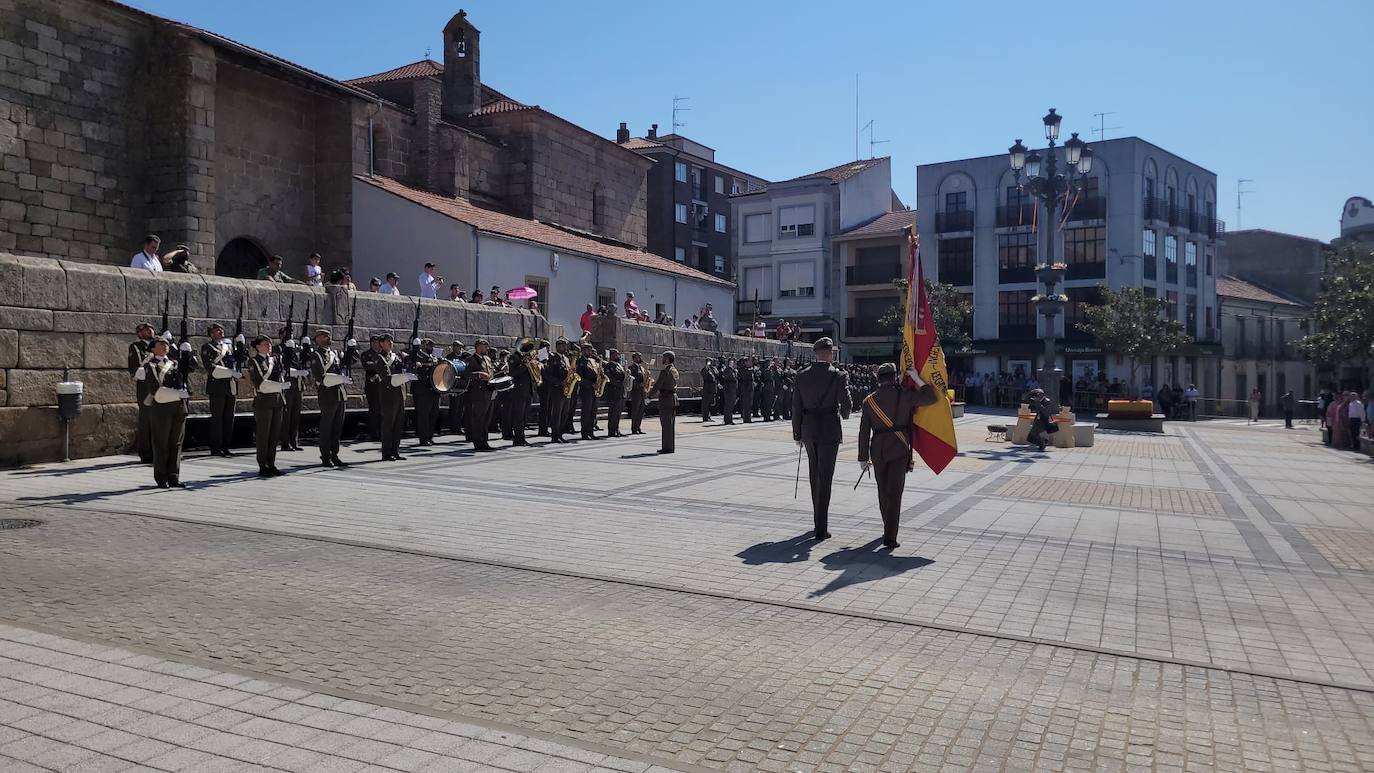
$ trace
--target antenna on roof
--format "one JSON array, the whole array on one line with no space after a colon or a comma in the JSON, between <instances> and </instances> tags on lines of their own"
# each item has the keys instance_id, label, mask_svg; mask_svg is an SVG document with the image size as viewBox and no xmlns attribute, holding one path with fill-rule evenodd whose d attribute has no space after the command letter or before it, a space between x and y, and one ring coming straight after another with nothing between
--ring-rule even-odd
<instances>
[{"instance_id":1,"label":"antenna on roof","mask_svg":"<svg viewBox=\"0 0 1374 773\"><path fill-rule=\"evenodd\" d=\"M875 135L876 128L875 125L875 120L870 120L861 128L869 130L870 138L869 142L870 148L870 159L875 158L874 148L878 144L883 144L891 141L888 140L876 140Z\"/></svg>"},{"instance_id":2,"label":"antenna on roof","mask_svg":"<svg viewBox=\"0 0 1374 773\"><path fill-rule=\"evenodd\" d=\"M431 57L432 51L431 47L427 46L425 50L424 57L427 61Z\"/></svg>"},{"instance_id":3,"label":"antenna on roof","mask_svg":"<svg viewBox=\"0 0 1374 773\"><path fill-rule=\"evenodd\" d=\"M1092 130L1097 136L1097 140L1106 140L1105 132L1109 130L1114 130L1124 128L1120 125L1112 126L1105 126L1105 117L1109 115L1115 115L1115 112L1099 112L1092 115L1099 120L1099 127Z\"/></svg>"},{"instance_id":4,"label":"antenna on roof","mask_svg":"<svg viewBox=\"0 0 1374 773\"><path fill-rule=\"evenodd\" d=\"M1242 195L1254 192L1253 191L1244 189L1244 185L1255 181L1250 178L1237 178L1236 230L1241 230L1242 226Z\"/></svg>"},{"instance_id":5,"label":"antenna on roof","mask_svg":"<svg viewBox=\"0 0 1374 773\"><path fill-rule=\"evenodd\" d=\"M859 123L859 74L855 73L855 144L854 157L857 161L859 158L859 141L861 130Z\"/></svg>"},{"instance_id":6,"label":"antenna on roof","mask_svg":"<svg viewBox=\"0 0 1374 773\"><path fill-rule=\"evenodd\" d=\"M689 111L691 108L681 106L680 103L690 100L690 97L682 97L674 96L673 101L672 128L673 132L677 133L679 129L688 125L684 122L679 120L679 113Z\"/></svg>"}]
</instances>

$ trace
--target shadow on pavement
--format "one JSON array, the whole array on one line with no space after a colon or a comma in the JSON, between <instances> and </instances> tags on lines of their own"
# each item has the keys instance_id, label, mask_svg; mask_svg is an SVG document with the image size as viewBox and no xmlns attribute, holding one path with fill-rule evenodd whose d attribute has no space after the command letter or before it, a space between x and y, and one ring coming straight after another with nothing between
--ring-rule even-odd
<instances>
[{"instance_id":1,"label":"shadow on pavement","mask_svg":"<svg viewBox=\"0 0 1374 773\"><path fill-rule=\"evenodd\" d=\"M784 541L759 543L745 549L736 555L746 565L756 566L774 563L794 563L809 560L811 549L816 543L812 532L808 531L801 535Z\"/></svg>"},{"instance_id":2,"label":"shadow on pavement","mask_svg":"<svg viewBox=\"0 0 1374 773\"><path fill-rule=\"evenodd\" d=\"M874 540L859 547L837 551L821 558L821 562L827 570L840 572L839 576L832 579L826 586L809 594L812 599L853 585L900 575L910 570L919 569L934 563L932 559L915 556L898 556L886 551L877 550L882 540Z\"/></svg>"},{"instance_id":3,"label":"shadow on pavement","mask_svg":"<svg viewBox=\"0 0 1374 773\"><path fill-rule=\"evenodd\" d=\"M133 459L132 461L109 462L97 464L84 465L65 469L47 469L42 466L18 469L13 474L23 476L42 476L59 477L84 474L97 471L113 469L145 467L150 465Z\"/></svg>"},{"instance_id":4,"label":"shadow on pavement","mask_svg":"<svg viewBox=\"0 0 1374 773\"><path fill-rule=\"evenodd\" d=\"M962 456L990 461L1008 461L1018 463L1033 463L1038 459L1046 458L1048 454L1030 446L1015 446L1004 450L982 449L973 449L959 453Z\"/></svg>"}]
</instances>

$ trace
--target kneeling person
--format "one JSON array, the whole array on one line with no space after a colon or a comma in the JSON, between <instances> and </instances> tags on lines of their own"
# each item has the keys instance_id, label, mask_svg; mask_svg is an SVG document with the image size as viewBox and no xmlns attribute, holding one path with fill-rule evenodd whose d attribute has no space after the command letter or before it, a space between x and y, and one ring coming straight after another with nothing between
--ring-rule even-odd
<instances>
[{"instance_id":1,"label":"kneeling person","mask_svg":"<svg viewBox=\"0 0 1374 773\"><path fill-rule=\"evenodd\" d=\"M890 362L878 367L878 388L863 399L858 441L858 461L866 470L871 464L878 490L879 506L883 523L883 546L890 548L898 548L897 536L900 523L901 504L906 475L913 467L911 436L913 414L917 407L933 404L938 399L933 387L922 382L914 370L907 372L918 386L913 389L904 387L897 381L897 367Z\"/></svg>"}]
</instances>

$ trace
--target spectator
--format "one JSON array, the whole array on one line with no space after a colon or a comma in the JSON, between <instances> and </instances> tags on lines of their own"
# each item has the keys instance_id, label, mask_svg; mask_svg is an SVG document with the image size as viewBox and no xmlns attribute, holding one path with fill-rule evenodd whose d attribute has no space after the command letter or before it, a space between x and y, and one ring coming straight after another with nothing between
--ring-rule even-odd
<instances>
[{"instance_id":1,"label":"spectator","mask_svg":"<svg viewBox=\"0 0 1374 773\"><path fill-rule=\"evenodd\" d=\"M1296 399L1293 390L1289 389L1280 397L1279 402L1284 418L1286 429L1293 429L1293 420L1296 403Z\"/></svg>"},{"instance_id":2,"label":"spectator","mask_svg":"<svg viewBox=\"0 0 1374 773\"><path fill-rule=\"evenodd\" d=\"M323 271L321 265L322 256L316 252L311 254L307 259L305 274L305 283L309 286L322 286L323 282Z\"/></svg>"},{"instance_id":3,"label":"spectator","mask_svg":"<svg viewBox=\"0 0 1374 773\"><path fill-rule=\"evenodd\" d=\"M342 280L339 284L346 289L351 292L356 290L356 286L352 279L351 270L346 268L341 270L343 275Z\"/></svg>"},{"instance_id":4,"label":"spectator","mask_svg":"<svg viewBox=\"0 0 1374 773\"><path fill-rule=\"evenodd\" d=\"M753 329L753 337L760 338L766 338L767 336L766 324L761 320L754 322Z\"/></svg>"},{"instance_id":5,"label":"spectator","mask_svg":"<svg viewBox=\"0 0 1374 773\"><path fill-rule=\"evenodd\" d=\"M185 245L178 245L178 248L163 258L170 260L170 264L166 267L166 271L192 274L197 274L201 273L199 268L189 261L190 255L189 248Z\"/></svg>"},{"instance_id":6,"label":"spectator","mask_svg":"<svg viewBox=\"0 0 1374 773\"><path fill-rule=\"evenodd\" d=\"M501 288L497 285L493 285L488 294L488 300L497 305L501 305L502 293Z\"/></svg>"},{"instance_id":7,"label":"spectator","mask_svg":"<svg viewBox=\"0 0 1374 773\"><path fill-rule=\"evenodd\" d=\"M710 306L708 305L699 323L700 329L710 332L716 332L720 329L718 323L713 316L713 312Z\"/></svg>"},{"instance_id":8,"label":"spectator","mask_svg":"<svg viewBox=\"0 0 1374 773\"><path fill-rule=\"evenodd\" d=\"M374 276L370 279L369 292L376 293L381 293L381 280Z\"/></svg>"},{"instance_id":9,"label":"spectator","mask_svg":"<svg viewBox=\"0 0 1374 773\"><path fill-rule=\"evenodd\" d=\"M537 300L531 298L527 302L527 308L532 314L542 316L542 313Z\"/></svg>"},{"instance_id":10,"label":"spectator","mask_svg":"<svg viewBox=\"0 0 1374 773\"><path fill-rule=\"evenodd\" d=\"M164 270L163 263L157 252L160 245L160 237L149 233L144 240L142 250L133 256L130 264L131 268L147 270L153 272L160 272Z\"/></svg>"},{"instance_id":11,"label":"spectator","mask_svg":"<svg viewBox=\"0 0 1374 773\"><path fill-rule=\"evenodd\" d=\"M297 280L295 280L285 273L282 268L284 261L281 255L274 255L269 258L268 265L260 269L257 278L263 280L279 283L294 284L302 284Z\"/></svg>"},{"instance_id":12,"label":"spectator","mask_svg":"<svg viewBox=\"0 0 1374 773\"><path fill-rule=\"evenodd\" d=\"M333 269L330 273L327 282L328 285L333 286L343 286L345 274L342 269Z\"/></svg>"},{"instance_id":13,"label":"spectator","mask_svg":"<svg viewBox=\"0 0 1374 773\"><path fill-rule=\"evenodd\" d=\"M399 275L393 272L388 272L385 276L385 281L379 290L380 294L395 295L402 295L398 285L399 281Z\"/></svg>"},{"instance_id":14,"label":"spectator","mask_svg":"<svg viewBox=\"0 0 1374 773\"><path fill-rule=\"evenodd\" d=\"M1351 448L1356 451L1360 451L1360 433L1361 425L1365 417L1365 407L1357 392L1351 391L1348 395L1347 416L1348 420Z\"/></svg>"},{"instance_id":15,"label":"spectator","mask_svg":"<svg viewBox=\"0 0 1374 773\"><path fill-rule=\"evenodd\" d=\"M590 304L586 304L585 309L580 318L580 328L583 332L590 333L592 330L592 320L595 313L594 305Z\"/></svg>"},{"instance_id":16,"label":"spectator","mask_svg":"<svg viewBox=\"0 0 1374 773\"><path fill-rule=\"evenodd\" d=\"M462 303L466 302L465 294L458 284L450 284L450 291L449 300L452 301Z\"/></svg>"},{"instance_id":17,"label":"spectator","mask_svg":"<svg viewBox=\"0 0 1374 773\"><path fill-rule=\"evenodd\" d=\"M639 308L633 292L627 292L624 304L625 317L632 319L639 319Z\"/></svg>"},{"instance_id":18,"label":"spectator","mask_svg":"<svg viewBox=\"0 0 1374 773\"><path fill-rule=\"evenodd\" d=\"M1250 423L1255 423L1258 419L1262 402L1262 394L1257 387L1251 390L1248 400L1249 408L1249 419Z\"/></svg>"},{"instance_id":19,"label":"spectator","mask_svg":"<svg viewBox=\"0 0 1374 773\"><path fill-rule=\"evenodd\" d=\"M441 276L435 276L436 266L433 262L426 262L423 267L423 272L418 276L419 292L421 298L437 299L437 289L442 286L444 278Z\"/></svg>"},{"instance_id":20,"label":"spectator","mask_svg":"<svg viewBox=\"0 0 1374 773\"><path fill-rule=\"evenodd\" d=\"M1183 393L1189 421L1195 421L1197 417L1200 398L1200 392L1194 384L1190 383Z\"/></svg>"},{"instance_id":21,"label":"spectator","mask_svg":"<svg viewBox=\"0 0 1374 773\"><path fill-rule=\"evenodd\" d=\"M1328 426L1327 419L1327 411L1330 406L1336 399L1335 395L1329 386L1322 389L1318 397L1318 409L1320 425L1323 429Z\"/></svg>"}]
</instances>

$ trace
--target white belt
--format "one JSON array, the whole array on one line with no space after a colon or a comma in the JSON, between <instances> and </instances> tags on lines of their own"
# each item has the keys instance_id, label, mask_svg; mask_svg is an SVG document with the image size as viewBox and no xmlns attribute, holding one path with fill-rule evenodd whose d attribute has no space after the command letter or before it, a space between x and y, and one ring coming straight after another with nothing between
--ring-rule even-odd
<instances>
[{"instance_id":1,"label":"white belt","mask_svg":"<svg viewBox=\"0 0 1374 773\"><path fill-rule=\"evenodd\" d=\"M264 380L258 388L257 392L268 394L277 394L290 389L290 382L284 382Z\"/></svg>"},{"instance_id":2,"label":"white belt","mask_svg":"<svg viewBox=\"0 0 1374 773\"><path fill-rule=\"evenodd\" d=\"M397 387L402 386L408 382L417 380L418 376L411 372L404 372L406 373L395 374L391 375L390 386Z\"/></svg>"},{"instance_id":3,"label":"white belt","mask_svg":"<svg viewBox=\"0 0 1374 773\"><path fill-rule=\"evenodd\" d=\"M220 365L214 366L211 374L212 378L219 379L226 379L234 377L234 371L227 367Z\"/></svg>"},{"instance_id":4,"label":"white belt","mask_svg":"<svg viewBox=\"0 0 1374 773\"><path fill-rule=\"evenodd\" d=\"M336 387L338 386L352 384L351 378L343 375L332 373L326 373L323 378L323 386L328 387Z\"/></svg>"},{"instance_id":5,"label":"white belt","mask_svg":"<svg viewBox=\"0 0 1374 773\"><path fill-rule=\"evenodd\" d=\"M184 390L167 387L159 387L154 393L153 398L156 403L173 403L189 397L189 393Z\"/></svg>"}]
</instances>

